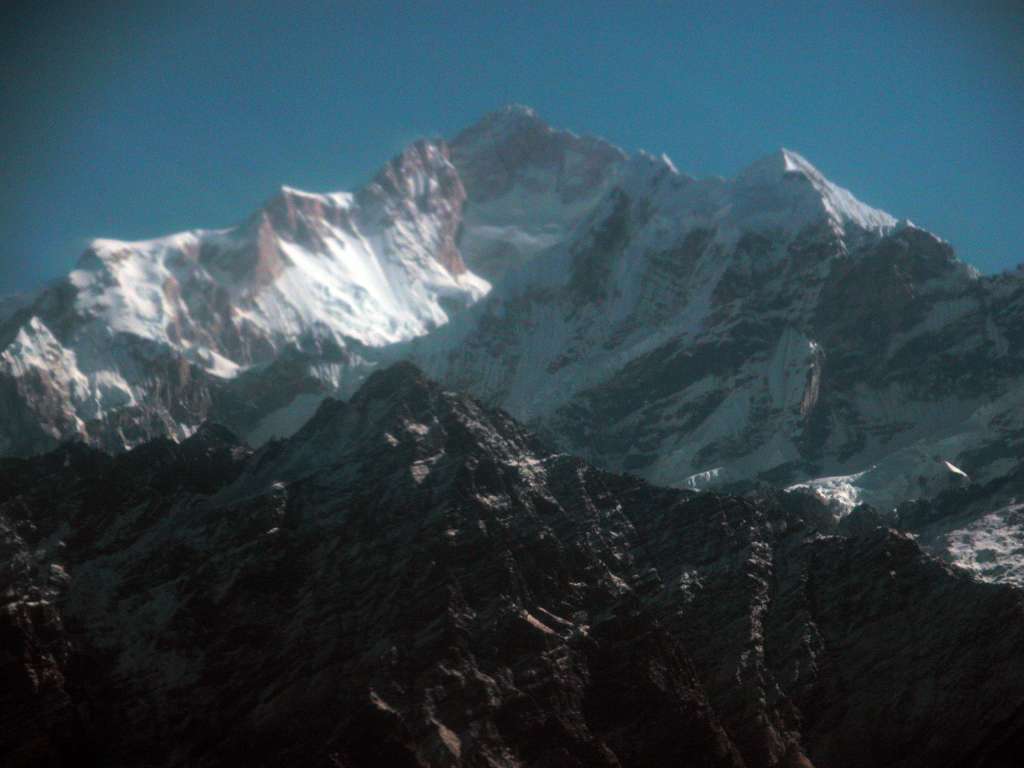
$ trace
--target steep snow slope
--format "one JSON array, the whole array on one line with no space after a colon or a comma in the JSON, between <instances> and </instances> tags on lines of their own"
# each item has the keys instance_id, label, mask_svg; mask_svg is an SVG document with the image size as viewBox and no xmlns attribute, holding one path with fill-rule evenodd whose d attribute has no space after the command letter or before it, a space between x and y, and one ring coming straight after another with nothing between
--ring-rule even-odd
<instances>
[{"instance_id":1,"label":"steep snow slope","mask_svg":"<svg viewBox=\"0 0 1024 768\"><path fill-rule=\"evenodd\" d=\"M466 270L453 243L465 194L443 143L419 142L393 161L359 194L315 195L287 188L243 225L230 230L190 232L146 242L95 241L67 280L75 293L74 312L105 331L129 333L141 338L179 348L203 366L219 372L227 359L236 365L267 359L276 347L298 340L316 330L342 344L350 338L373 347L417 335L448 320L444 309L472 303L486 292L489 286Z\"/></svg>"},{"instance_id":2,"label":"steep snow slope","mask_svg":"<svg viewBox=\"0 0 1024 768\"><path fill-rule=\"evenodd\" d=\"M678 173L670 161L641 154L632 158L612 189L567 243L502 284L490 299L450 327L413 346L438 371L450 355L452 379L495 399L527 418L554 411L576 393L604 380L608 375L668 339L702 334L715 314L722 316L720 296L736 269L743 269L748 282L787 267L786 246L824 245L845 253L846 239L878 238L897 227L894 219L854 201L794 154L783 150L755 164L735 180L696 180ZM790 327L782 354L814 358L815 343ZM775 360L779 385L788 360ZM493 337L504 333L512 351ZM805 264L809 272L820 271L822 264ZM832 199L844 201L843 206L829 204Z\"/></svg>"}]
</instances>

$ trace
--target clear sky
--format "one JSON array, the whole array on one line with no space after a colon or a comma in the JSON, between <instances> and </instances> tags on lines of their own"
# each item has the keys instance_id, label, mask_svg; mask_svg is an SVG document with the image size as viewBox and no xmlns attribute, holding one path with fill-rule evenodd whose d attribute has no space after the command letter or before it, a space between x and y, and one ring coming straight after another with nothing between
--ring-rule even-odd
<instances>
[{"instance_id":1,"label":"clear sky","mask_svg":"<svg viewBox=\"0 0 1024 768\"><path fill-rule=\"evenodd\" d=\"M92 237L145 238L185 229L228 226L245 217L282 184L320 192L353 188L413 137L451 134L508 101L528 104L553 125L604 137L625 148L667 153L686 173L728 176L781 145L798 151L832 179L872 205L913 220L950 241L964 259L991 273L1024 260L1024 2L1002 2L622 2L258 2L6 2L0 6L0 237L0 293L29 289L68 270Z\"/></svg>"}]
</instances>

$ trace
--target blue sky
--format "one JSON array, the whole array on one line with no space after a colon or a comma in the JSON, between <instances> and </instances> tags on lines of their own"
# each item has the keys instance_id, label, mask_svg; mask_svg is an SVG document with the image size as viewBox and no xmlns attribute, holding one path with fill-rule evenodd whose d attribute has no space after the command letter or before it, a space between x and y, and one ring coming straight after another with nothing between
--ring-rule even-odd
<instances>
[{"instance_id":1,"label":"blue sky","mask_svg":"<svg viewBox=\"0 0 1024 768\"><path fill-rule=\"evenodd\" d=\"M0 204L0 293L29 289L68 270L91 237L146 238L188 228L227 226L245 217L283 183L320 192L354 187L409 141L420 135L450 135L508 101L530 104L551 124L601 136L625 148L664 152L685 172L728 176L781 145L795 150L864 201L933 230L953 244L962 257L988 273L1024 262L1024 5L1018 2L673 3L249 2L104 3L5 3L0 12L0 138L4 175Z\"/></svg>"}]
</instances>

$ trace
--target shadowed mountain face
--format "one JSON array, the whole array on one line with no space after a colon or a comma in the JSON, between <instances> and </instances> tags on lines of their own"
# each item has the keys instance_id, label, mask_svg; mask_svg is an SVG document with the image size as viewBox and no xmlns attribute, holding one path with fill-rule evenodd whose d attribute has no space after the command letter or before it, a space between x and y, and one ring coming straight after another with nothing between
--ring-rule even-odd
<instances>
[{"instance_id":1,"label":"shadowed mountain face","mask_svg":"<svg viewBox=\"0 0 1024 768\"><path fill-rule=\"evenodd\" d=\"M180 444L161 439L115 457L78 445L0 466L0 590L4 603L0 621L0 759L10 765L637 766L849 766L1014 765L1024 744L1024 599L1011 587L979 583L923 554L912 538L884 527L864 508L841 520L810 494L777 492L751 499L658 488L550 451L506 414L439 387L404 363L373 374L348 402L327 400L295 436L252 450L210 424Z\"/></svg>"},{"instance_id":2,"label":"shadowed mountain face","mask_svg":"<svg viewBox=\"0 0 1024 768\"><path fill-rule=\"evenodd\" d=\"M527 107L512 105L489 115L459 134L452 142L452 161L466 189L467 197L459 245L471 269L494 284L549 249L563 244L617 182L628 157L623 151L602 140L551 128Z\"/></svg>"}]
</instances>

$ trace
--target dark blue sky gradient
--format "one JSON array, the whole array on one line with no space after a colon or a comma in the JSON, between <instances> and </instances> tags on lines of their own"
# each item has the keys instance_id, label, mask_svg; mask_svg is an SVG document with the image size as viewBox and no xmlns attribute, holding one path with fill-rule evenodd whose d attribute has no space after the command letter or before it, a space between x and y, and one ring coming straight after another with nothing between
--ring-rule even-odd
<instances>
[{"instance_id":1,"label":"dark blue sky gradient","mask_svg":"<svg viewBox=\"0 0 1024 768\"><path fill-rule=\"evenodd\" d=\"M28 289L68 270L91 237L145 238L190 228L227 226L245 217L283 183L317 192L352 188L417 135L447 135L506 102L528 103L552 124L602 136L626 148L665 152L687 173L729 175L781 145L795 150L866 202L927 227L952 242L963 258L989 273L1024 261L1024 3L854 2L834 3L724 3L196 2L170 3L7 3L0 6L0 136L4 175L0 204L0 293Z\"/></svg>"}]
</instances>

